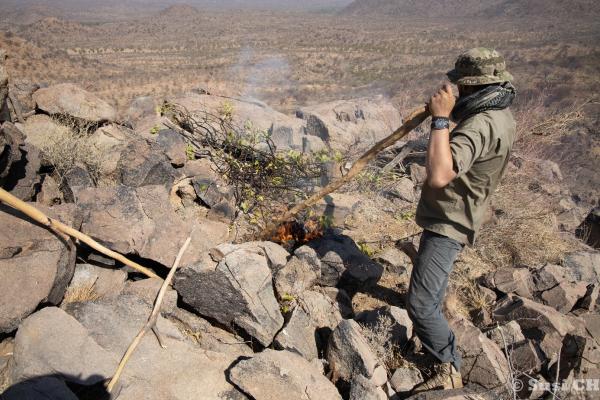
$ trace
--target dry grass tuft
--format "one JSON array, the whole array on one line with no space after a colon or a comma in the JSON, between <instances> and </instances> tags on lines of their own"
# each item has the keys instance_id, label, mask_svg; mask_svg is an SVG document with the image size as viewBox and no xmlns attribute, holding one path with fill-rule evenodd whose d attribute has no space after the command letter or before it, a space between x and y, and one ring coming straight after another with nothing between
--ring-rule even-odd
<instances>
[{"instance_id":1,"label":"dry grass tuft","mask_svg":"<svg viewBox=\"0 0 600 400\"><path fill-rule=\"evenodd\" d=\"M105 152L101 149L95 146L89 139L89 132L93 125L89 123L85 123L69 117L61 116L57 116L53 118L61 125L68 129L58 131L40 146L45 158L54 168L61 181L64 179L65 175L78 166L85 168L94 182L98 181L103 161L106 157Z\"/></svg>"},{"instance_id":2,"label":"dry grass tuft","mask_svg":"<svg viewBox=\"0 0 600 400\"><path fill-rule=\"evenodd\" d=\"M388 369L394 369L396 361L400 356L400 348L392 342L392 329L395 322L388 316L384 315L380 315L375 323L376 324L367 324L361 325L364 337L366 338L369 345L378 359L380 363L388 367Z\"/></svg>"},{"instance_id":3,"label":"dry grass tuft","mask_svg":"<svg viewBox=\"0 0 600 400\"><path fill-rule=\"evenodd\" d=\"M78 303L94 301L100 299L101 295L97 293L95 287L96 281L92 282L88 282L84 284L73 287L69 287L67 291L63 300L63 304L74 303Z\"/></svg>"}]
</instances>

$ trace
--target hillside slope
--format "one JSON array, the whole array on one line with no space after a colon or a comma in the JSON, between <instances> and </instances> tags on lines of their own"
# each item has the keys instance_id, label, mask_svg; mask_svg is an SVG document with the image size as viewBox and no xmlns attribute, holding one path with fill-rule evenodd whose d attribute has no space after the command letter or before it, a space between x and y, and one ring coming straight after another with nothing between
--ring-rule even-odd
<instances>
[{"instance_id":1,"label":"hillside slope","mask_svg":"<svg viewBox=\"0 0 600 400\"><path fill-rule=\"evenodd\" d=\"M596 16L600 14L600 7L595 0L570 0L566 1L556 0L487 0L483 2L475 0L356 0L343 10L344 15L377 15L399 17L405 16L416 17L454 17L467 16L490 17L522 17L535 16L562 17L568 16L575 17L581 17Z\"/></svg>"}]
</instances>

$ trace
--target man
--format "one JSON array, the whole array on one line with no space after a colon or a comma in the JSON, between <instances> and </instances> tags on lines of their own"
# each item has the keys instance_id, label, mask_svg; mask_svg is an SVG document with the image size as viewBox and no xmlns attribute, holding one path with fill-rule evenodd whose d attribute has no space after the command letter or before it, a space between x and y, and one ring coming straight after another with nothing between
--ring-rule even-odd
<instances>
[{"instance_id":1,"label":"man","mask_svg":"<svg viewBox=\"0 0 600 400\"><path fill-rule=\"evenodd\" d=\"M407 308L414 325L416 333L425 348L440 361L435 375L414 390L419 391L441 388L447 389L462 387L460 371L461 360L455 347L455 338L442 312L442 307L449 276L454 262L464 245L473 245L478 231L484 219L490 196L496 188L505 170L515 136L515 123L509 108L515 96L515 89L511 84L512 76L507 72L503 57L494 50L483 48L475 48L459 56L454 69L447 73L450 81L458 86L459 97L456 102L450 84L446 84L429 100L428 107L433 119L427 154L427 180L424 185L416 216L417 223L424 229L411 277ZM450 119L457 123L456 128L450 133L449 124Z\"/></svg>"}]
</instances>

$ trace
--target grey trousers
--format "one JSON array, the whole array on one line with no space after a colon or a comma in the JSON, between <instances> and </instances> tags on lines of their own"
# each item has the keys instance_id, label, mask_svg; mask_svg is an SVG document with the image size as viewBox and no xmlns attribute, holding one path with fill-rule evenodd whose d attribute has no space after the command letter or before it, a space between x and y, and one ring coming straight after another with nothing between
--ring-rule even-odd
<instances>
[{"instance_id":1,"label":"grey trousers","mask_svg":"<svg viewBox=\"0 0 600 400\"><path fill-rule=\"evenodd\" d=\"M429 231L424 231L421 238L418 254L412 271L407 302L407 311L414 325L415 332L425 348L433 355L443 363L449 362L453 364L456 369L460 370L461 359L456 349L454 333L450 329L448 323L443 314L443 303L450 273L454 263L463 246L460 242Z\"/></svg>"}]
</instances>

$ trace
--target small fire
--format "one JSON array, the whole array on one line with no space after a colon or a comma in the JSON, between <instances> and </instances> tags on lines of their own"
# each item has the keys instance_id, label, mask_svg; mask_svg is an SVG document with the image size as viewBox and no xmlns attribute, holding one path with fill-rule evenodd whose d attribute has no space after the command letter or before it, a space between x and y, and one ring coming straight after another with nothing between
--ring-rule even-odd
<instances>
[{"instance_id":1,"label":"small fire","mask_svg":"<svg viewBox=\"0 0 600 400\"><path fill-rule=\"evenodd\" d=\"M282 244L288 244L293 241L297 244L303 244L315 239L323 236L324 232L323 226L318 220L311 219L303 223L296 221L289 221L284 223L279 226L276 232L271 239L274 242Z\"/></svg>"}]
</instances>

